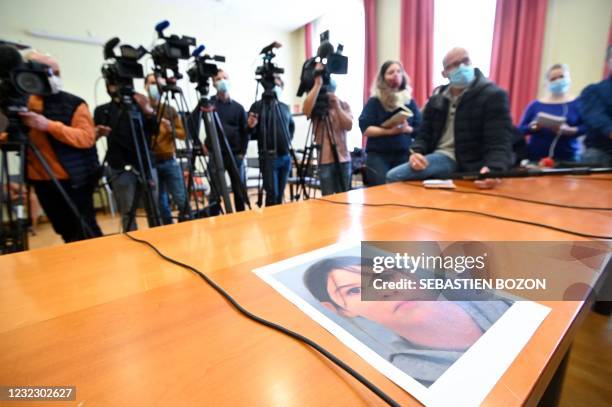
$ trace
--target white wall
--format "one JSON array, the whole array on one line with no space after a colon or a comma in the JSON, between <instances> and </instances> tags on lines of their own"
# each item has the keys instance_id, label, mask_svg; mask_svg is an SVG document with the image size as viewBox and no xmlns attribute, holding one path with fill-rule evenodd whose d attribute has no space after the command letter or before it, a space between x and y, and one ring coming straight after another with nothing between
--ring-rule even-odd
<instances>
[{"instance_id":1,"label":"white wall","mask_svg":"<svg viewBox=\"0 0 612 407\"><path fill-rule=\"evenodd\" d=\"M204 44L210 53L224 55L228 61L222 64L231 76L233 96L248 109L255 95L254 70L260 62L258 51L275 39L289 45L290 33L282 30L264 26L257 22L244 18L238 20L225 8L212 2L170 2L166 0L139 0L123 1L117 0L95 1L91 0L79 1L61 0L47 1L25 0L16 1L0 0L0 38L30 45L57 58L60 64L65 89L82 97L89 103L92 110L95 105L94 81L100 76L100 68L103 62L102 48L98 46L35 38L27 34L26 30L42 30L56 34L84 37L89 35L106 40L117 35L125 43L150 47L155 36L154 25L167 18L171 24L166 33L194 36L199 44ZM285 80L287 91L293 93L297 86L290 47L283 47L278 51L277 62L286 69ZM181 84L185 90L192 105L197 101L191 85L185 79ZM97 88L98 104L108 100L103 82ZM144 57L145 67L152 63ZM137 81L137 89L142 87L141 81Z\"/></svg>"},{"instance_id":2,"label":"white wall","mask_svg":"<svg viewBox=\"0 0 612 407\"><path fill-rule=\"evenodd\" d=\"M377 16L376 20L377 26L378 67L387 60L400 60L400 35L401 29L400 24L401 0L382 0L378 1L376 10Z\"/></svg>"},{"instance_id":3,"label":"white wall","mask_svg":"<svg viewBox=\"0 0 612 407\"><path fill-rule=\"evenodd\" d=\"M545 71L550 65L560 62L569 64L573 83L571 88L576 95L587 85L601 80L602 76L609 29L612 18L612 2L608 0L549 0L541 66L541 79ZM401 0L382 0L377 3L378 53L378 59L379 65L388 59L399 59L400 18ZM539 95L543 96L546 92L545 82L542 78L539 89ZM440 63L436 59L435 64ZM434 75L440 75L436 71Z\"/></svg>"},{"instance_id":4,"label":"white wall","mask_svg":"<svg viewBox=\"0 0 612 407\"><path fill-rule=\"evenodd\" d=\"M26 0L16 1L0 0L0 39L23 43L50 54L59 61L64 89L85 99L88 103L91 111L98 105L109 101L102 79L94 86L97 78L101 77L100 69L103 62L102 46L44 39L27 34L31 30L69 36L98 38L105 41L117 35L125 43L136 46L142 45L149 49L156 37L154 26L162 20L169 20L171 24L165 33L191 36L196 38L197 43L206 45L206 52L226 56L226 63L218 64L228 72L232 85L231 95L248 110L255 98L256 84L253 73L261 61L258 51L273 41L280 41L284 46L276 51L275 63L284 68L285 91L281 99L291 105L297 102L295 95L299 81L299 69L303 60L303 37L285 30L264 25L249 16L237 17L233 5L207 1L130 0L80 1L60 0L48 1ZM186 77L178 83L183 88L190 108L196 107L197 96L185 73L188 63L181 60L181 71ZM106 150L106 141L102 138L98 143L98 151L102 159ZM142 58L146 73L151 71L152 62L149 56ZM143 91L142 80L135 80L136 89ZM256 146L250 146L249 155L256 155ZM16 163L10 160L13 172Z\"/></svg>"},{"instance_id":5,"label":"white wall","mask_svg":"<svg viewBox=\"0 0 612 407\"><path fill-rule=\"evenodd\" d=\"M570 67L572 81L571 92L578 95L584 87L591 83L602 80L609 29L612 19L612 2L608 0L585 0L581 1L567 0L549 0L541 66L541 80L538 94L542 96L547 93L544 75L549 66L556 63L567 63Z\"/></svg>"}]
</instances>

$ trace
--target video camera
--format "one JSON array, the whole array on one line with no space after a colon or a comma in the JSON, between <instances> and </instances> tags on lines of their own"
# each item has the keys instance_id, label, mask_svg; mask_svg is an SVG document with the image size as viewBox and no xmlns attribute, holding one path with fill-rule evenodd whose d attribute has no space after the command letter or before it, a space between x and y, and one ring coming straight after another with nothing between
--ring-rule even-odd
<instances>
[{"instance_id":1,"label":"video camera","mask_svg":"<svg viewBox=\"0 0 612 407\"><path fill-rule=\"evenodd\" d=\"M20 141L24 138L26 133L23 128L18 113L27 111L28 97L33 94L44 96L58 92L57 86L51 79L53 72L49 66L32 61L24 61L17 47L23 47L10 42L0 41L0 117L0 131L7 131L9 135L9 141Z\"/></svg>"},{"instance_id":2,"label":"video camera","mask_svg":"<svg viewBox=\"0 0 612 407\"><path fill-rule=\"evenodd\" d=\"M217 55L211 56L208 54L200 55L205 49L204 45L201 45L193 51L192 55L194 58L193 64L187 71L190 82L195 83L197 91L205 97L209 91L209 79L217 75L219 70L216 64L210 62L210 61L225 62L225 57Z\"/></svg>"},{"instance_id":3,"label":"video camera","mask_svg":"<svg viewBox=\"0 0 612 407\"><path fill-rule=\"evenodd\" d=\"M142 65L137 61L148 52L144 47L134 48L133 46L124 44L119 47L120 53L119 57L115 54L114 50L121 40L117 36L108 41L104 46L103 54L106 61L113 60L113 62L107 63L102 67L101 71L107 85L113 85L117 87L117 92L119 96L131 96L134 92L134 88L133 79L144 77Z\"/></svg>"},{"instance_id":4,"label":"video camera","mask_svg":"<svg viewBox=\"0 0 612 407\"><path fill-rule=\"evenodd\" d=\"M164 79L181 79L182 77L178 69L178 60L183 59L185 60L191 57L190 47L196 44L195 38L186 36L179 37L178 35L173 34L169 36L165 36L163 32L170 24L166 19L156 25L155 28L159 39L165 40L163 43L156 46L150 51L156 68ZM168 78L168 70L172 71L173 77Z\"/></svg>"},{"instance_id":5,"label":"video camera","mask_svg":"<svg viewBox=\"0 0 612 407\"><path fill-rule=\"evenodd\" d=\"M283 45L275 41L262 49L260 52L263 60L262 65L257 67L255 73L256 79L263 87L265 92L273 89L275 85L275 79L277 75L284 73L284 69L278 66L271 61L276 56L273 52L274 48L279 48Z\"/></svg>"},{"instance_id":6,"label":"video camera","mask_svg":"<svg viewBox=\"0 0 612 407\"><path fill-rule=\"evenodd\" d=\"M315 76L323 76L323 87L321 88L320 95L325 95L327 91L326 86L329 85L330 78L330 74L346 74L348 70L348 57L342 55L343 49L343 45L339 43L335 51L333 46L329 41L329 29L320 35L320 45L317 51L317 55L305 61L302 68L301 79L297 94L299 98L313 87ZM316 63L320 63L324 66L322 70L316 70Z\"/></svg>"}]
</instances>

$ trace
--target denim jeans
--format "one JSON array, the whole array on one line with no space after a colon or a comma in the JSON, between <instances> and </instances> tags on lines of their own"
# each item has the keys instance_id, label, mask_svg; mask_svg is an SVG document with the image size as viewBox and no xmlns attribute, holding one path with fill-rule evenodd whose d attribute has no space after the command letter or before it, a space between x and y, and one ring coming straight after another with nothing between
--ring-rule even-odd
<instances>
[{"instance_id":1,"label":"denim jeans","mask_svg":"<svg viewBox=\"0 0 612 407\"><path fill-rule=\"evenodd\" d=\"M172 158L171 159L157 162L156 167L158 173L159 183L159 190L160 212L164 224L172 224L173 222L169 199L170 196L179 209L179 222L191 218L189 202L187 196L181 168L176 159Z\"/></svg>"},{"instance_id":2,"label":"denim jeans","mask_svg":"<svg viewBox=\"0 0 612 407\"><path fill-rule=\"evenodd\" d=\"M339 174L335 163L325 164L319 165L319 181L322 195L329 195L331 194L345 192L351 189L351 161L348 162L340 163L340 172Z\"/></svg>"},{"instance_id":3,"label":"denim jeans","mask_svg":"<svg viewBox=\"0 0 612 407\"><path fill-rule=\"evenodd\" d=\"M386 175L389 170L395 167L407 162L408 158L408 152L398 151L400 152L388 152L384 153L376 152L367 152L366 165L365 182L366 186L374 186L384 184L386 181Z\"/></svg>"},{"instance_id":4,"label":"denim jeans","mask_svg":"<svg viewBox=\"0 0 612 407\"><path fill-rule=\"evenodd\" d=\"M425 155L429 165L424 169L419 171L413 170L408 162L392 169L386 175L387 182L393 182L409 180L422 180L432 178L442 178L447 176L456 171L457 166L456 162L446 155L439 153L434 153Z\"/></svg>"},{"instance_id":5,"label":"denim jeans","mask_svg":"<svg viewBox=\"0 0 612 407\"><path fill-rule=\"evenodd\" d=\"M583 153L581 160L581 162L595 166L608 167L612 166L612 155L608 153L603 150L591 147L587 147Z\"/></svg>"},{"instance_id":6,"label":"denim jeans","mask_svg":"<svg viewBox=\"0 0 612 407\"><path fill-rule=\"evenodd\" d=\"M240 159L235 155L235 160L238 171L239 178L236 179L228 169L231 164L228 157L224 157L224 166L230 177L231 184L234 200L234 207L237 212L245 210L245 202L239 192L239 188L245 185L246 173L245 162L244 158ZM211 203L215 202L220 203L220 192L221 194L220 186L216 185L216 179L213 175L213 184L209 197ZM209 159L208 170L211 176L215 173L215 164L214 160L211 156Z\"/></svg>"},{"instance_id":7,"label":"denim jeans","mask_svg":"<svg viewBox=\"0 0 612 407\"><path fill-rule=\"evenodd\" d=\"M143 191L141 190L140 196L136 197L136 191L139 181L137 175L132 171L128 171L111 168L111 176L110 181L117 204L117 206L122 218L122 232L136 230L137 226L135 218L130 219L130 211L133 205L138 206L143 195ZM154 181L153 194L153 199L158 203L158 185L157 172L153 168L153 177Z\"/></svg>"},{"instance_id":8,"label":"denim jeans","mask_svg":"<svg viewBox=\"0 0 612 407\"><path fill-rule=\"evenodd\" d=\"M282 203L283 196L289 173L291 169L291 159L289 154L281 155L274 158L274 155L268 155L265 161L261 159L261 152L260 155L260 168L262 168L263 182L263 186L266 196L265 206L270 206Z\"/></svg>"}]
</instances>

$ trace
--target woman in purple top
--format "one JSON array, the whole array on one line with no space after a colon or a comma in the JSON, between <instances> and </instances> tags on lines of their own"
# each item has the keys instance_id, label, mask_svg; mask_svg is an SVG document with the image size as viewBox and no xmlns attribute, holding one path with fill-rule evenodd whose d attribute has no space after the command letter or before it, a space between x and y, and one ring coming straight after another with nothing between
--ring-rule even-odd
<instances>
[{"instance_id":1,"label":"woman in purple top","mask_svg":"<svg viewBox=\"0 0 612 407\"><path fill-rule=\"evenodd\" d=\"M529 160L538 163L541 159L549 157L558 161L577 161L580 148L578 137L586 131L581 119L579 111L580 100L568 93L571 82L568 66L564 64L556 64L547 69L546 78L549 94L542 98L531 102L526 109L519 125L520 132L525 135L529 135L527 143ZM565 123L560 125L542 126L536 120L539 113L544 113L565 118Z\"/></svg>"}]
</instances>

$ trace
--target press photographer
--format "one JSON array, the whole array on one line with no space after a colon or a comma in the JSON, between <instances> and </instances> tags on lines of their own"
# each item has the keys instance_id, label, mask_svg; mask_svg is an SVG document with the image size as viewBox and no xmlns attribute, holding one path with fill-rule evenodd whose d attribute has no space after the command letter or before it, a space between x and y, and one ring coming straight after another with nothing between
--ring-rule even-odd
<instances>
[{"instance_id":1,"label":"press photographer","mask_svg":"<svg viewBox=\"0 0 612 407\"><path fill-rule=\"evenodd\" d=\"M262 98L254 103L249 110L248 126L251 130L251 137L258 142L259 163L261 175L263 179L263 191L265 191L265 205L270 206L282 203L284 191L291 168L291 162L293 151L291 144L295 129L295 124L288 105L279 101L284 85L280 75L285 71L271 62L274 57L273 49L282 46L275 42L263 49L260 53L263 57L263 64L256 69L257 80L264 90ZM258 200L258 206L262 204L261 188Z\"/></svg>"},{"instance_id":2,"label":"press photographer","mask_svg":"<svg viewBox=\"0 0 612 407\"><path fill-rule=\"evenodd\" d=\"M176 109L161 100L160 90L166 84L161 77L158 84L155 74L148 74L145 79L145 89L149 97L149 101L152 107L157 112L157 120L159 124L159 131L153 138L152 146L159 183L160 214L162 218L163 224L172 224L173 222L169 198L176 204L179 210L179 221L190 219L191 215L190 207L183 178L183 172L180 165L175 156L176 150L175 139L186 140L186 133L182 121Z\"/></svg>"},{"instance_id":3,"label":"press photographer","mask_svg":"<svg viewBox=\"0 0 612 407\"><path fill-rule=\"evenodd\" d=\"M22 108L18 115L27 134L17 136L24 145L30 144L34 146L27 149L27 180L33 186L40 203L51 223L55 232L60 234L65 243L103 235L96 221L92 195L96 184L99 165L95 144L95 132L91 115L84 100L62 90L59 63L50 56L33 51L26 55L27 60L37 64L39 68L50 71L51 93L33 94L27 98L27 111ZM21 57L16 49L2 44L1 61L4 68L8 55L12 61L20 61ZM11 134L15 129L9 128L6 136L2 138L11 142L15 141L15 134ZM58 180L62 190L53 182L53 175ZM43 163L32 149L40 153ZM34 80L36 76L30 76L28 80ZM3 93L7 90L3 82ZM3 74L2 82L6 81Z\"/></svg>"},{"instance_id":4,"label":"press photographer","mask_svg":"<svg viewBox=\"0 0 612 407\"><path fill-rule=\"evenodd\" d=\"M344 192L350 190L351 176L351 158L347 143L347 132L351 130L353 117L348 103L340 100L336 94L336 82L332 77L326 86L327 106L327 111L323 117L312 116L313 110L317 99L323 87L323 73L315 76L314 85L308 93L303 104L303 111L312 122L315 129L315 143L321 147L318 162L319 181L322 195ZM339 172L336 165L332 142L329 136L333 137L340 168ZM324 66L318 62L316 69L323 72ZM329 129L325 121L324 116L329 118Z\"/></svg>"},{"instance_id":5,"label":"press photographer","mask_svg":"<svg viewBox=\"0 0 612 407\"><path fill-rule=\"evenodd\" d=\"M158 131L157 120L155 112L146 96L135 92L133 86L133 78L143 78L142 66L136 62L145 54L144 49L138 49L125 45L121 46L121 56L114 56L113 48L120 42L116 37L105 45L105 59L115 61L104 66L102 71L111 101L97 107L94 112L94 119L97 137L108 137L106 160L110 168L110 181L122 219L122 231L129 231L137 229L134 213L140 196L143 196L150 226L157 226L161 224L158 206L157 174L152 164L151 147L152 138Z\"/></svg>"},{"instance_id":6,"label":"press photographer","mask_svg":"<svg viewBox=\"0 0 612 407\"><path fill-rule=\"evenodd\" d=\"M230 177L236 210L244 210L244 204L250 208L250 204L246 187L241 180L242 176L235 157L242 149L242 142L234 137L231 143L226 135L224 125L216 106L217 98L208 98L211 81L217 88L218 97L229 97L229 88L224 80L225 75L218 67L215 62L225 62L225 57L218 55L201 54L205 50L205 45L201 45L193 51L194 62L187 72L191 83L195 83L199 98L197 106L188 119L188 126L193 137L194 145L194 152L201 150L206 155L207 175L211 189L208 206L203 213L207 216L233 212L231 201L225 175L226 170ZM220 108L225 114L225 120L233 122L233 128L244 126L244 118L239 110L237 119L234 112L235 105L231 103ZM204 147L195 135L200 135L202 129L205 139Z\"/></svg>"},{"instance_id":7,"label":"press photographer","mask_svg":"<svg viewBox=\"0 0 612 407\"><path fill-rule=\"evenodd\" d=\"M247 126L247 117L243 106L232 98L230 94L231 87L229 77L226 71L219 69L213 79L213 85L217 91L216 95L211 98L211 103L215 106L223 128L225 136L229 144L239 175L238 179L229 172L232 188L232 190L236 190L246 183L246 175L245 158L249 140L249 132ZM234 204L236 211L245 211L245 203L240 194L234 194ZM218 196L220 188L216 187L211 190L210 201L219 201L220 197ZM229 154L223 153L224 167L229 168L231 164ZM206 148L210 151L211 147L211 141L208 137L205 141ZM214 170L214 160L210 160L208 164L213 166L210 171Z\"/></svg>"},{"instance_id":8,"label":"press photographer","mask_svg":"<svg viewBox=\"0 0 612 407\"><path fill-rule=\"evenodd\" d=\"M348 131L352 129L352 115L349 104L340 100L335 93L336 89L336 82L330 74L346 74L349 61L341 54L343 46L339 45L336 52L329 41L329 32L325 31L321 36L321 43L317 52L317 56L308 60L304 65L300 87L302 91L311 86L303 104L303 111L311 121L314 134L314 142L318 150L318 172L322 196L350 190L351 178L351 159L346 140Z\"/></svg>"}]
</instances>

